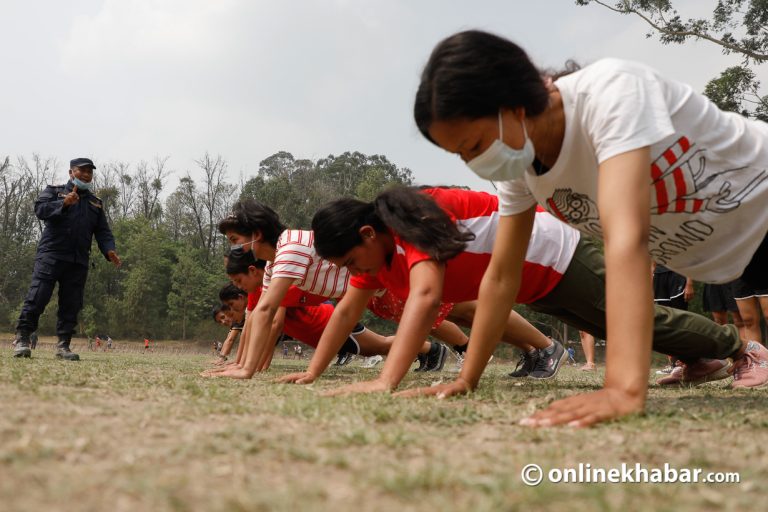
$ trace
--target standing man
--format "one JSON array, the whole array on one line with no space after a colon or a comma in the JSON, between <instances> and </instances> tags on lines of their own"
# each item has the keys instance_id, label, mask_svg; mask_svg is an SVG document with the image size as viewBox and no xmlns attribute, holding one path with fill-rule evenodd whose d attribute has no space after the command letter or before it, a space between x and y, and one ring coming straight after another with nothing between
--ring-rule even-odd
<instances>
[{"instance_id":1,"label":"standing man","mask_svg":"<svg viewBox=\"0 0 768 512\"><path fill-rule=\"evenodd\" d=\"M31 357L30 334L36 331L39 318L50 300L55 284L59 283L57 332L58 338L56 357L67 360L79 360L79 356L70 350L71 338L77 324L77 316L82 306L92 240L94 234L102 254L118 268L122 263L115 250L115 242L106 218L102 201L91 192L94 164L88 158L77 158L70 161L69 180L67 184L58 186L47 186L35 201L35 215L45 222L45 228L38 246L32 280L17 324L14 357Z\"/></svg>"}]
</instances>

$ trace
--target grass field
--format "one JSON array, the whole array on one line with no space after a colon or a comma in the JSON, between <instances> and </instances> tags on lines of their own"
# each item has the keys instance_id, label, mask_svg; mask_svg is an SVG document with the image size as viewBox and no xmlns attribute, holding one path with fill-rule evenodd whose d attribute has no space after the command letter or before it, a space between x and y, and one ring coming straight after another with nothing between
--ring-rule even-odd
<instances>
[{"instance_id":1,"label":"grass field","mask_svg":"<svg viewBox=\"0 0 768 512\"><path fill-rule=\"evenodd\" d=\"M318 398L317 391L375 374L354 365L333 370L312 387L274 385L269 380L284 371L303 368L306 362L276 360L270 374L250 381L207 380L197 376L210 356L126 353L86 353L79 364L55 361L51 349L37 349L32 360L14 360L5 347L0 362L0 510L171 511L199 510L222 511L408 511L685 510L765 510L768 475L768 390L732 392L723 382L682 390L651 388L648 414L585 430L559 429L530 430L515 425L520 418L556 398L599 387L602 374L584 374L566 367L555 382L512 381L504 377L509 365L492 364L479 392L470 397L440 401L429 399L397 399L383 395L340 398ZM537 462L544 470L572 467L581 462L610 469L624 462L656 468L667 462L678 468L703 468L708 471L739 472L741 484L552 484L527 487L519 474L524 465ZM453 377L447 372L440 374L411 374L405 387Z\"/></svg>"}]
</instances>

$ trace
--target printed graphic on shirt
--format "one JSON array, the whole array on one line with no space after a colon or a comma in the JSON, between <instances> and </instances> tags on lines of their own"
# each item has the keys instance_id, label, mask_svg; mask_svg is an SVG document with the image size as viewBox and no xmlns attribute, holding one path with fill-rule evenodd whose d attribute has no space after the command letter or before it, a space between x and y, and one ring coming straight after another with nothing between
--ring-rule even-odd
<instances>
[{"instance_id":1,"label":"printed graphic on shirt","mask_svg":"<svg viewBox=\"0 0 768 512\"><path fill-rule=\"evenodd\" d=\"M744 171L744 168L727 169L705 177L706 163L705 151L697 148L683 135L651 164L652 184L655 192L652 196L652 214L679 213L696 213L703 209L718 213L725 213L738 208L746 196L768 177L768 171L762 170L740 189L734 189L732 182L727 179L731 173Z\"/></svg>"},{"instance_id":2,"label":"printed graphic on shirt","mask_svg":"<svg viewBox=\"0 0 768 512\"><path fill-rule=\"evenodd\" d=\"M738 172L748 172L746 167L735 168L706 174L707 161L705 149L699 149L687 137L683 136L660 153L651 165L651 215L660 215L681 213L692 214L707 211L719 214L730 212L738 208L749 194L768 178L768 169L760 170L743 184L736 185L728 178ZM597 205L589 196L574 191L570 188L558 188L546 202L547 209L561 220L594 236L603 237ZM663 264L669 262L670 258L685 251L695 243L705 241L714 231L714 227L708 223L698 219L683 221L676 232L670 233L651 225L649 240L650 251L655 261Z\"/></svg>"},{"instance_id":3,"label":"printed graphic on shirt","mask_svg":"<svg viewBox=\"0 0 768 512\"><path fill-rule=\"evenodd\" d=\"M546 202L546 209L562 221L594 236L602 238L602 231L597 206L593 200L588 196L574 191L570 188L564 188L560 189L555 189L554 193Z\"/></svg>"}]
</instances>

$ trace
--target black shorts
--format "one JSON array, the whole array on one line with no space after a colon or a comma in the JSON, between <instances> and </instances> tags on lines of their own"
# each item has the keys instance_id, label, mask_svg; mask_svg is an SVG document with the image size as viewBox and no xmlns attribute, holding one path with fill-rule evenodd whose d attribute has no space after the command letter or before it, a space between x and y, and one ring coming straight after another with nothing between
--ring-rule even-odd
<instances>
[{"instance_id":1,"label":"black shorts","mask_svg":"<svg viewBox=\"0 0 768 512\"><path fill-rule=\"evenodd\" d=\"M752 257L749 263L745 269L740 279L749 284L753 289L760 290L768 290L768 232Z\"/></svg>"},{"instance_id":2,"label":"black shorts","mask_svg":"<svg viewBox=\"0 0 768 512\"><path fill-rule=\"evenodd\" d=\"M734 299L732 283L720 284L710 284L706 283L703 289L703 310L706 312L738 312L738 308Z\"/></svg>"},{"instance_id":3,"label":"black shorts","mask_svg":"<svg viewBox=\"0 0 768 512\"><path fill-rule=\"evenodd\" d=\"M671 271L653 274L654 302L659 305L685 310L688 310L688 304L684 298L684 292L687 279L683 276Z\"/></svg>"},{"instance_id":4,"label":"black shorts","mask_svg":"<svg viewBox=\"0 0 768 512\"><path fill-rule=\"evenodd\" d=\"M768 296L768 289L760 289L754 288L752 285L741 278L731 282L733 297L737 300L743 300L755 297L763 297Z\"/></svg>"},{"instance_id":5,"label":"black shorts","mask_svg":"<svg viewBox=\"0 0 768 512\"><path fill-rule=\"evenodd\" d=\"M355 336L362 334L366 329L364 325L357 323L343 345L338 352L339 355L347 353L356 354L354 355L360 354L360 348L359 344L356 339Z\"/></svg>"}]
</instances>

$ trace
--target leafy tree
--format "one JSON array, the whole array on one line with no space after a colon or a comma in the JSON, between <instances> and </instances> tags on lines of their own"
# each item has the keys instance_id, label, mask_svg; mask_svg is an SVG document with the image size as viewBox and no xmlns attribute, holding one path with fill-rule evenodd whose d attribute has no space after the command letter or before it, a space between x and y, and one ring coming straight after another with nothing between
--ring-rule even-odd
<instances>
[{"instance_id":1,"label":"leafy tree","mask_svg":"<svg viewBox=\"0 0 768 512\"><path fill-rule=\"evenodd\" d=\"M748 68L741 66L726 68L719 77L708 82L703 93L710 99L722 110L738 113L746 117L752 117L764 121L768 121L768 97L760 97L759 90L760 82L756 80L755 73Z\"/></svg>"},{"instance_id":2,"label":"leafy tree","mask_svg":"<svg viewBox=\"0 0 768 512\"><path fill-rule=\"evenodd\" d=\"M215 279L199 262L202 258L198 255L193 255L190 251L182 249L178 253L178 259L174 267L171 278L171 288L168 297L168 309L170 318L179 322L181 326L181 339L186 341L190 320L202 318L216 292Z\"/></svg>"},{"instance_id":3,"label":"leafy tree","mask_svg":"<svg viewBox=\"0 0 768 512\"><path fill-rule=\"evenodd\" d=\"M357 152L346 152L338 156L330 155L314 163L309 160L297 160L289 153L282 151L260 162L259 174L245 183L240 197L249 197L263 202L276 210L285 224L295 228L309 228L313 214L324 204L338 197L359 197L369 200L389 184L412 184L412 172L406 168L400 168L381 155L367 155Z\"/></svg>"},{"instance_id":4,"label":"leafy tree","mask_svg":"<svg viewBox=\"0 0 768 512\"><path fill-rule=\"evenodd\" d=\"M620 14L637 16L647 23L651 29L645 36L652 37L654 33L658 33L662 44L681 44L691 39L702 40L718 45L725 54L735 53L742 55L746 64L751 63L758 64L768 60L768 32L766 28L768 20L768 3L764 0L718 0L710 18L683 18L674 7L672 0L623 0L612 2L601 0L575 0L578 5L598 4Z\"/></svg>"},{"instance_id":5,"label":"leafy tree","mask_svg":"<svg viewBox=\"0 0 768 512\"><path fill-rule=\"evenodd\" d=\"M173 248L161 230L154 229L146 219L141 218L132 221L132 232L126 240L124 258L127 275L123 281L122 315L128 326L127 333L135 335L143 335L150 334L156 336L169 330L167 324L168 308L166 299L170 289L170 278L172 274L175 255Z\"/></svg>"},{"instance_id":6,"label":"leafy tree","mask_svg":"<svg viewBox=\"0 0 768 512\"><path fill-rule=\"evenodd\" d=\"M221 242L217 235L216 227L220 219L224 217L230 209L235 186L225 181L227 162L220 156L213 158L207 153L196 162L204 174L201 186L189 173L181 179L175 194L173 206L176 210L173 216L182 215L177 220L179 228L185 214L190 219L192 226L194 247L201 249L205 261L211 261L219 251Z\"/></svg>"},{"instance_id":7,"label":"leafy tree","mask_svg":"<svg viewBox=\"0 0 768 512\"><path fill-rule=\"evenodd\" d=\"M662 44L682 44L692 39L708 41L718 46L724 54L737 54L743 58L742 65L728 68L706 85L704 93L721 109L764 121L768 120L768 97L760 94L760 84L749 65L759 65L768 60L768 0L718 0L710 18L683 18L674 7L672 0L623 0L610 3L602 0L575 0L578 5L598 4L620 14L637 16L646 22L650 28L646 38L658 34Z\"/></svg>"}]
</instances>

